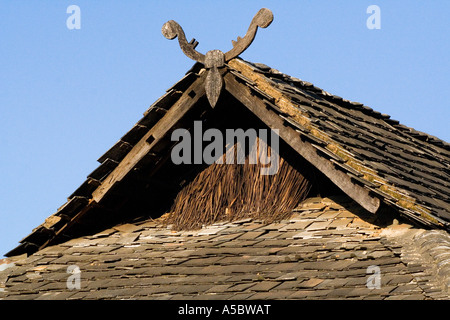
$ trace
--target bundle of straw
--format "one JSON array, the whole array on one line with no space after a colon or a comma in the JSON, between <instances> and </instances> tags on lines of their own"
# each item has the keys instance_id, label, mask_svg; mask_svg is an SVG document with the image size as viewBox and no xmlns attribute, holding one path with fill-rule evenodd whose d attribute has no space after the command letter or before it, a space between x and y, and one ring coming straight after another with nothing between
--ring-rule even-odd
<instances>
[{"instance_id":1,"label":"bundle of straw","mask_svg":"<svg viewBox=\"0 0 450 320\"><path fill-rule=\"evenodd\" d=\"M280 156L278 171L275 175L261 175L262 164L259 160L257 164L250 164L248 154L243 164L226 164L225 157L230 156L230 152L239 152L239 145L235 145L226 151L222 156L224 160L222 164L214 163L199 173L193 180L180 190L169 213L165 215L165 223L172 224L173 229L180 230L198 229L204 225L208 225L221 221L231 221L249 217L268 222L278 221L289 217L293 209L306 198L311 187L311 183L296 169ZM260 146L259 137L254 147ZM268 154L272 152L269 145Z\"/></svg>"}]
</instances>

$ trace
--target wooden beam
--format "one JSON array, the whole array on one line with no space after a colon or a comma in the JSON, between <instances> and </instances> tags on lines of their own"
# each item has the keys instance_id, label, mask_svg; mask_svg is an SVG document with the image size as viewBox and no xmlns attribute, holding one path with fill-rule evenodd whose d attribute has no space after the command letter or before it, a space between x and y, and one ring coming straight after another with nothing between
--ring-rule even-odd
<instances>
[{"instance_id":1,"label":"wooden beam","mask_svg":"<svg viewBox=\"0 0 450 320\"><path fill-rule=\"evenodd\" d=\"M302 141L300 133L289 126L284 126L284 120L273 111L267 108L263 100L251 94L251 90L245 85L238 82L233 74L229 73L224 76L225 84L225 89L266 124L270 128L279 130L280 137L287 143L300 155L313 165L324 174L345 193L367 210L372 213L376 212L380 206L380 200L376 197L371 196L368 190L361 186L351 181L351 177L344 172L336 168L332 162L319 155L314 147L308 142Z\"/></svg>"},{"instance_id":2,"label":"wooden beam","mask_svg":"<svg viewBox=\"0 0 450 320\"><path fill-rule=\"evenodd\" d=\"M118 165L92 194L92 198L95 202L99 203L112 187L116 183L122 180L152 149L173 127L177 122L183 118L186 114L205 93L204 83L205 73L203 73L183 94L180 98L167 112L135 145Z\"/></svg>"}]
</instances>

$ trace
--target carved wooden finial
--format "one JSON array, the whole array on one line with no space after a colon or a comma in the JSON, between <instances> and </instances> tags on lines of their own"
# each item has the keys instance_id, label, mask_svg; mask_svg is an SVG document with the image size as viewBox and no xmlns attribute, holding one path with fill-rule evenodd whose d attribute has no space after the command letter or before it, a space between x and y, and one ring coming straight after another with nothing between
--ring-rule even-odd
<instances>
[{"instance_id":1,"label":"carved wooden finial","mask_svg":"<svg viewBox=\"0 0 450 320\"><path fill-rule=\"evenodd\" d=\"M225 53L219 50L214 50L208 51L205 55L195 50L198 43L194 38L188 43L183 30L179 24L172 20L165 23L162 28L163 35L168 39L173 39L178 36L179 45L182 51L190 58L205 65L208 72L205 86L207 98L213 108L216 104L223 86L223 81L218 69L223 67L226 62L236 57L248 48L253 41L256 35L258 27L265 28L270 25L273 20L273 15L270 9L262 8L258 12L253 18L245 36L242 38L238 36L237 41L232 40L233 48Z\"/></svg>"}]
</instances>

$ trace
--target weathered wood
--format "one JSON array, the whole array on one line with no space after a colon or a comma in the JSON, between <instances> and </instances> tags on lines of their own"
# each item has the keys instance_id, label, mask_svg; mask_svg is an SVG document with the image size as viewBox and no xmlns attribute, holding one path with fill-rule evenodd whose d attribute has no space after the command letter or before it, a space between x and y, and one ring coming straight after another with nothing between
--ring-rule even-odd
<instances>
[{"instance_id":1,"label":"weathered wood","mask_svg":"<svg viewBox=\"0 0 450 320\"><path fill-rule=\"evenodd\" d=\"M173 88L173 89L168 90L164 95L159 98L143 113L144 119L149 113L154 112L156 111L154 110L160 108L163 109L169 109L172 104L181 97L182 93L182 92L177 89ZM173 85L176 86L177 84Z\"/></svg>"},{"instance_id":2,"label":"weathered wood","mask_svg":"<svg viewBox=\"0 0 450 320\"><path fill-rule=\"evenodd\" d=\"M328 177L331 181L368 211L374 213L377 211L380 205L380 200L376 197L372 197L365 188L352 182L350 177L344 172L335 168L333 163L319 155L316 150L310 143L302 141L301 136L298 132L289 126L284 126L284 120L271 110L267 108L264 102L260 99L252 95L249 88L239 83L232 74L229 73L224 76L225 84L225 89L259 118L270 128L279 130L279 134L282 139L291 146L294 150Z\"/></svg>"},{"instance_id":3,"label":"weathered wood","mask_svg":"<svg viewBox=\"0 0 450 320\"><path fill-rule=\"evenodd\" d=\"M204 73L200 78L195 81L186 91L182 96L168 111L165 116L152 127L129 152L119 164L93 193L92 196L96 202L100 202L103 197L115 183L122 180L152 149L172 128L194 105L205 92L204 84L205 78Z\"/></svg>"},{"instance_id":4,"label":"weathered wood","mask_svg":"<svg viewBox=\"0 0 450 320\"><path fill-rule=\"evenodd\" d=\"M194 49L199 44L194 38L188 43L184 32L180 25L173 20L166 22L162 28L162 33L166 38L171 40L178 37L179 44L182 51L190 58L205 65L208 72L205 84L206 94L211 106L214 108L218 100L223 85L223 81L218 69L223 67L225 62L230 60L236 57L248 48L255 38L258 27L265 28L270 25L273 20L273 13L268 9L264 8L259 10L252 20L246 34L243 38L238 37L236 41L232 40L233 48L225 54L219 50L210 50L204 55Z\"/></svg>"},{"instance_id":5,"label":"weathered wood","mask_svg":"<svg viewBox=\"0 0 450 320\"><path fill-rule=\"evenodd\" d=\"M76 196L88 197L89 198L94 190L102 183L98 180L90 177L88 177L82 185L71 194L68 198L69 199L70 199Z\"/></svg>"},{"instance_id":6,"label":"weathered wood","mask_svg":"<svg viewBox=\"0 0 450 320\"><path fill-rule=\"evenodd\" d=\"M236 41L232 40L233 48L224 54L225 61L228 61L236 57L248 48L253 41L256 35L258 27L265 28L269 26L273 20L273 13L268 8L262 8L257 13L252 20L244 38L238 37ZM194 60L204 64L207 57L207 55L202 54L195 50L195 49L199 42L193 39L189 42L187 42L185 34L181 26L175 20L170 20L163 25L162 30L163 35L168 39L171 40L177 37L179 42L180 47L185 54L185 55Z\"/></svg>"},{"instance_id":7,"label":"weathered wood","mask_svg":"<svg viewBox=\"0 0 450 320\"><path fill-rule=\"evenodd\" d=\"M144 134L148 131L148 127L139 124L135 124L132 129L125 134L120 140L131 144L132 145L136 144Z\"/></svg>"},{"instance_id":8,"label":"weathered wood","mask_svg":"<svg viewBox=\"0 0 450 320\"><path fill-rule=\"evenodd\" d=\"M198 52L194 49L199 43L193 38L191 42L187 42L185 34L183 30L179 24L175 20L170 20L163 25L162 30L163 36L170 40L171 40L177 37L179 42L180 47L186 56L192 59L201 63L204 63L205 55Z\"/></svg>"},{"instance_id":9,"label":"weathered wood","mask_svg":"<svg viewBox=\"0 0 450 320\"><path fill-rule=\"evenodd\" d=\"M39 245L39 250L40 250L53 243L58 237L64 233L64 231L78 221L81 217L94 208L98 204L93 200L91 199L85 206L80 208L74 216L62 226L56 230L54 235L50 237L43 243Z\"/></svg>"},{"instance_id":10,"label":"weathered wood","mask_svg":"<svg viewBox=\"0 0 450 320\"><path fill-rule=\"evenodd\" d=\"M88 175L88 177L101 181L118 165L118 162L111 159L107 158L104 162Z\"/></svg>"},{"instance_id":11,"label":"weathered wood","mask_svg":"<svg viewBox=\"0 0 450 320\"><path fill-rule=\"evenodd\" d=\"M273 20L273 14L270 9L265 8L261 8L258 12L253 18L246 34L243 38L238 37L236 42L232 40L233 48L225 54L225 61L228 61L236 57L248 48L253 41L256 35L258 27L265 28L269 26Z\"/></svg>"},{"instance_id":12,"label":"weathered wood","mask_svg":"<svg viewBox=\"0 0 450 320\"><path fill-rule=\"evenodd\" d=\"M128 151L132 149L132 145L126 142L120 140L112 147L102 156L97 160L98 162L102 163L108 158L118 162L122 160L124 156L128 153Z\"/></svg>"}]
</instances>

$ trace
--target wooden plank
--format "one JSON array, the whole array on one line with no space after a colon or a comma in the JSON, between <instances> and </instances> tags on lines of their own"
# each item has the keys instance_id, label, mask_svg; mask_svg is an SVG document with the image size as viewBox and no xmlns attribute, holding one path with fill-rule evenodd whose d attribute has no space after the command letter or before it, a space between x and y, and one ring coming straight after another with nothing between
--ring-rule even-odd
<instances>
[{"instance_id":1,"label":"wooden plank","mask_svg":"<svg viewBox=\"0 0 450 320\"><path fill-rule=\"evenodd\" d=\"M165 116L152 127L128 153L120 163L93 193L93 200L98 203L105 196L115 183L121 181L152 149L171 129L195 104L205 93L204 83L205 73L203 73L201 77L196 80L183 94L181 98L169 109Z\"/></svg>"},{"instance_id":2,"label":"wooden plank","mask_svg":"<svg viewBox=\"0 0 450 320\"><path fill-rule=\"evenodd\" d=\"M88 177L101 181L118 165L118 162L113 160L109 158L107 158L103 163L92 172L88 175Z\"/></svg>"},{"instance_id":3,"label":"wooden plank","mask_svg":"<svg viewBox=\"0 0 450 320\"><path fill-rule=\"evenodd\" d=\"M132 129L125 134L120 140L128 143L132 145L135 145L142 137L148 130L149 129L145 126L139 124L135 124Z\"/></svg>"},{"instance_id":4,"label":"wooden plank","mask_svg":"<svg viewBox=\"0 0 450 320\"><path fill-rule=\"evenodd\" d=\"M280 118L276 113L266 107L263 101L252 95L249 88L239 83L231 73L224 76L226 90L245 106L266 124L270 128L279 130L280 137L292 147L295 151L328 177L329 179L354 200L371 213L375 213L378 209L380 205L380 200L376 197L372 197L366 189L352 182L350 177L344 172L335 168L333 163L319 155L311 144L302 140L299 134L293 128L284 125L284 119Z\"/></svg>"},{"instance_id":5,"label":"wooden plank","mask_svg":"<svg viewBox=\"0 0 450 320\"><path fill-rule=\"evenodd\" d=\"M155 124L166 114L167 110L163 108L156 106L148 110L148 111L145 115L137 124L142 125L148 128L150 128Z\"/></svg>"},{"instance_id":6,"label":"wooden plank","mask_svg":"<svg viewBox=\"0 0 450 320\"><path fill-rule=\"evenodd\" d=\"M126 142L120 140L112 147L102 156L97 160L98 162L102 163L108 158L118 162L122 160L128 152L128 151L132 149L132 145Z\"/></svg>"},{"instance_id":7,"label":"wooden plank","mask_svg":"<svg viewBox=\"0 0 450 320\"><path fill-rule=\"evenodd\" d=\"M150 106L147 111L144 112L144 117L146 116L155 108L169 109L172 104L181 97L182 93L181 91L178 91L174 89L170 89Z\"/></svg>"},{"instance_id":8,"label":"wooden plank","mask_svg":"<svg viewBox=\"0 0 450 320\"><path fill-rule=\"evenodd\" d=\"M89 200L85 197L80 196L76 196L72 198L62 206L60 207L56 213L56 215L61 216L63 215L72 218L79 211L88 204Z\"/></svg>"},{"instance_id":9,"label":"wooden plank","mask_svg":"<svg viewBox=\"0 0 450 320\"><path fill-rule=\"evenodd\" d=\"M71 219L62 226L57 230L55 230L55 232L54 236L48 237L46 241L45 242L41 244L36 244L39 245L39 249L37 250L41 250L47 246L52 244L58 237L62 236L64 231L75 223L80 218L88 212L98 204L96 202L92 200L88 200L89 202L85 205L76 210L73 211L74 214ZM80 198L82 197L75 197L77 198L73 198L73 199Z\"/></svg>"},{"instance_id":10,"label":"wooden plank","mask_svg":"<svg viewBox=\"0 0 450 320\"><path fill-rule=\"evenodd\" d=\"M76 196L78 196L90 198L90 197L92 193L101 183L99 180L88 177L86 181L67 198L70 199Z\"/></svg>"}]
</instances>

